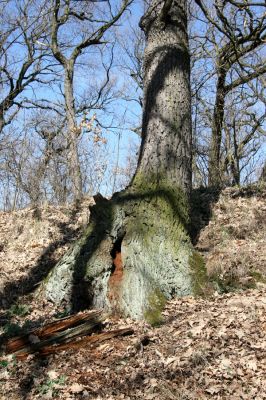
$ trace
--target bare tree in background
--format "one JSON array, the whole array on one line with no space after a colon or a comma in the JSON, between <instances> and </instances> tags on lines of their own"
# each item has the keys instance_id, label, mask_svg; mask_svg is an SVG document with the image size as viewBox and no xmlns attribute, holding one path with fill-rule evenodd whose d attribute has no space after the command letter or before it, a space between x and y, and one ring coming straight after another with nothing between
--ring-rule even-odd
<instances>
[{"instance_id":1,"label":"bare tree in background","mask_svg":"<svg viewBox=\"0 0 266 400\"><path fill-rule=\"evenodd\" d=\"M141 148L136 172L130 184L125 190L115 194L109 201L101 196L95 196L96 205L91 209L91 221L84 235L57 265L44 284L45 293L50 300L58 302L63 300L74 304L83 301L84 307L90 304L139 318L145 317L150 322L160 321L160 312L166 299L176 295L192 293L194 289L193 260L193 250L187 233L188 211L188 198L191 188L191 116L190 81L190 57L188 47L187 24L187 1L167 1L153 0L141 20L141 26L147 38L144 61L144 105Z\"/></svg>"},{"instance_id":2,"label":"bare tree in background","mask_svg":"<svg viewBox=\"0 0 266 400\"><path fill-rule=\"evenodd\" d=\"M209 25L206 36L196 35L198 38L197 42L201 49L203 49L209 57L213 57L215 61L215 69L216 83L213 112L212 117L212 128L211 141L209 153L209 164L208 168L209 176L209 185L214 186L221 186L222 180L221 150L225 108L227 96L236 89L245 85L266 73L266 64L265 59L259 56L259 52L266 39L266 2L226 1L215 0L212 5L205 1L195 0L200 8L203 15ZM212 71L209 75L213 75Z\"/></svg>"},{"instance_id":3,"label":"bare tree in background","mask_svg":"<svg viewBox=\"0 0 266 400\"><path fill-rule=\"evenodd\" d=\"M229 95L228 95L225 109L224 120L224 132L223 145L224 153L221 158L221 170L225 177L228 176L228 185L240 185L241 181L241 175L249 175L250 171L246 171L246 169L253 159L257 157L262 147L266 132L263 127L266 120L266 105L265 103L263 108L263 101L266 103L266 99L264 92L266 88L262 88L257 79L255 88L252 84L250 90L244 90L240 87Z\"/></svg>"},{"instance_id":4,"label":"bare tree in background","mask_svg":"<svg viewBox=\"0 0 266 400\"><path fill-rule=\"evenodd\" d=\"M132 1L133 0L124 0L119 9L113 12L109 2L104 3L104 7L107 8L107 13L102 11L97 3L87 2L74 2L70 0L53 0L51 28L51 47L53 54L56 59L64 69L64 91L65 107L70 147L70 175L72 182L73 199L78 201L82 196L82 180L77 141L80 134L80 129L76 117L76 109L74 95L74 78L75 66L80 55L89 47L103 45L105 42L105 34L121 17ZM74 31L70 32L71 26Z\"/></svg>"},{"instance_id":5,"label":"bare tree in background","mask_svg":"<svg viewBox=\"0 0 266 400\"><path fill-rule=\"evenodd\" d=\"M47 36L47 27L49 19L45 8L47 1L42 2L34 1L12 2L14 1L1 1L0 10L1 23L0 34L0 85L1 89L0 102L0 134L5 126L11 123L21 108L28 106L27 101L36 86L46 84L52 80L55 76L51 76L52 68L51 58L49 58L49 50L43 44Z\"/></svg>"}]
</instances>

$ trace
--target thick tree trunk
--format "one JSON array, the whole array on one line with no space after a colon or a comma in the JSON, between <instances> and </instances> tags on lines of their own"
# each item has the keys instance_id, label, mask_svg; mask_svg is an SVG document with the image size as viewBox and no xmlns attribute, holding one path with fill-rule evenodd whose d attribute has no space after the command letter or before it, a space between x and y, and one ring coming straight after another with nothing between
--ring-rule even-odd
<instances>
[{"instance_id":1,"label":"thick tree trunk","mask_svg":"<svg viewBox=\"0 0 266 400\"><path fill-rule=\"evenodd\" d=\"M261 176L260 174L259 182L266 182L266 163L265 163L262 169Z\"/></svg>"},{"instance_id":2,"label":"thick tree trunk","mask_svg":"<svg viewBox=\"0 0 266 400\"><path fill-rule=\"evenodd\" d=\"M225 147L225 158L224 158L222 171L224 176L227 176L227 184L232 185L240 185L240 164L239 149L239 145L237 141L237 130L235 124L235 119L233 125L233 130L225 129L226 146Z\"/></svg>"},{"instance_id":3,"label":"thick tree trunk","mask_svg":"<svg viewBox=\"0 0 266 400\"><path fill-rule=\"evenodd\" d=\"M233 139L233 143L234 149L233 147L234 158L232 163L231 168L233 179L233 185L240 185L240 163L239 150L239 146L237 140L237 133L235 123L235 119L234 121Z\"/></svg>"},{"instance_id":4,"label":"thick tree trunk","mask_svg":"<svg viewBox=\"0 0 266 400\"><path fill-rule=\"evenodd\" d=\"M1 133L5 125L5 123L2 110L0 110L0 133Z\"/></svg>"},{"instance_id":5,"label":"thick tree trunk","mask_svg":"<svg viewBox=\"0 0 266 400\"><path fill-rule=\"evenodd\" d=\"M213 116L212 131L210 151L209 156L209 186L218 187L222 186L221 155L222 128L223 124L224 113L225 97L225 86L226 72L223 70L221 70L218 75L217 89L214 109Z\"/></svg>"},{"instance_id":6,"label":"thick tree trunk","mask_svg":"<svg viewBox=\"0 0 266 400\"><path fill-rule=\"evenodd\" d=\"M147 175L161 176L174 186L180 186L188 193L191 188L191 130L190 77L190 60L188 46L186 11L186 1L180 1L173 4L169 13L164 18L160 5L152 11L148 11L141 21L141 26L146 35L147 42L144 59L144 108L142 132L142 141L138 168L138 172ZM156 12L157 18L153 19Z\"/></svg>"},{"instance_id":7,"label":"thick tree trunk","mask_svg":"<svg viewBox=\"0 0 266 400\"><path fill-rule=\"evenodd\" d=\"M79 200L82 196L82 180L80 166L77 141L78 141L78 130L76 122L75 109L73 91L73 66L70 60L65 66L64 64L65 72L64 90L65 96L66 112L68 132L68 137L70 144L69 167L70 165L70 176L72 183L72 189L74 200Z\"/></svg>"},{"instance_id":8,"label":"thick tree trunk","mask_svg":"<svg viewBox=\"0 0 266 400\"><path fill-rule=\"evenodd\" d=\"M186 1L165 1L154 0L140 23L147 37L144 65L145 73L144 108L142 142L137 171L129 187L116 195L109 201L99 195L95 197L96 205L91 208L91 221L83 237L66 255L51 273L43 287L47 297L53 301L70 303L74 306L89 305L114 311L136 318L145 318L150 322L159 322L160 312L166 300L176 295L186 295L194 293L200 288L204 270L198 268L201 262L194 252L187 233L188 213L188 197L191 186L191 123L188 45L186 27Z\"/></svg>"}]
</instances>

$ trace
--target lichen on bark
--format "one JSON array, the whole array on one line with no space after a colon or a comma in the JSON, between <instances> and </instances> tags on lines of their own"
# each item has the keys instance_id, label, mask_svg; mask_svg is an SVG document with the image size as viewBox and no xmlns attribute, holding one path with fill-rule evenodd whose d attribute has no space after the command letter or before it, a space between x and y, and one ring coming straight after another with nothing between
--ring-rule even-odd
<instances>
[{"instance_id":1,"label":"lichen on bark","mask_svg":"<svg viewBox=\"0 0 266 400\"><path fill-rule=\"evenodd\" d=\"M136 318L146 318L154 323L159 321L162 305L161 298L166 300L176 296L193 294L195 284L193 280L195 276L194 271L189 267L193 258L194 251L187 233L188 214L187 195L179 188L174 188L161 177L158 183L153 176L148 177L141 175L136 176L132 184L126 191L115 194L112 199L108 201L100 196L96 199L96 205L91 208L91 223L82 238L56 267L43 287L47 298L55 302L65 301L68 305L77 306L84 305L103 308ZM114 261L112 254L115 244L119 241L119 251L123 270L119 277L120 281L115 280L115 287L111 286ZM154 301L154 292L160 301ZM111 293L115 288L115 296Z\"/></svg>"},{"instance_id":2,"label":"lichen on bark","mask_svg":"<svg viewBox=\"0 0 266 400\"><path fill-rule=\"evenodd\" d=\"M187 232L189 216L188 198L191 186L191 114L189 74L190 70L187 31L186 0L170 1L165 9L161 0L153 0L141 23L147 39L147 44L144 57L144 106L141 148L137 170L128 188L116 194L108 201L100 196L96 197L96 205L91 208L91 223L85 235L68 253L51 274L43 289L47 297L54 301L65 301L74 305L99 307L136 318L145 318L153 323L159 322L161 310L165 301L175 296L193 294L195 273L193 258L194 251ZM114 254L119 254L119 260Z\"/></svg>"}]
</instances>

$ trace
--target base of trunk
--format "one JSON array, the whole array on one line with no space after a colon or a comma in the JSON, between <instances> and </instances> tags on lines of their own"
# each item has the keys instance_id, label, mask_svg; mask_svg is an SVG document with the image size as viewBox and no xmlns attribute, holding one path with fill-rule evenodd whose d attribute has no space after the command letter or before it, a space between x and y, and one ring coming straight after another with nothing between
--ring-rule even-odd
<instances>
[{"instance_id":1,"label":"base of trunk","mask_svg":"<svg viewBox=\"0 0 266 400\"><path fill-rule=\"evenodd\" d=\"M82 238L67 253L48 276L42 286L42 293L50 300L56 303L63 303L75 310L90 306L103 309L138 319L144 318L151 323L156 323L160 321L161 311L166 301L174 296L182 296L192 294L199 290L204 277L204 268L195 253L185 230L187 206L187 200L181 191L169 189L166 185L154 185L145 183L145 190L140 183L122 192L115 194L111 200L104 199L100 194L95 197L96 204L91 208L91 221Z\"/></svg>"}]
</instances>

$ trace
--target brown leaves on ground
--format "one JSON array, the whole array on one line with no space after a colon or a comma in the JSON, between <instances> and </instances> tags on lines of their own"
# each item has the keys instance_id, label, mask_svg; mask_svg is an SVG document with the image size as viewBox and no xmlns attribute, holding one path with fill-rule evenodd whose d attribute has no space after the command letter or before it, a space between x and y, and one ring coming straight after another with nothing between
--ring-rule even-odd
<instances>
[{"instance_id":1,"label":"brown leaves on ground","mask_svg":"<svg viewBox=\"0 0 266 400\"><path fill-rule=\"evenodd\" d=\"M225 290L230 290L234 288L244 288L259 287L261 283L266 285L266 187L251 187L246 189L230 188L225 189L220 195L217 203L213 204L210 221L206 227L200 233L196 246L203 255L206 262L207 271L209 275L220 281Z\"/></svg>"},{"instance_id":2,"label":"brown leaves on ground","mask_svg":"<svg viewBox=\"0 0 266 400\"><path fill-rule=\"evenodd\" d=\"M1 370L2 398L23 399L43 399L47 398L64 399L212 399L266 399L266 338L265 334L266 322L266 293L261 290L250 290L243 293L228 294L207 300L189 297L174 300L168 303L164 312L164 323L159 327L153 328L144 323L139 323L129 320L119 320L111 319L105 322L107 329L118 329L128 326L134 327L135 332L132 336L115 338L103 342L96 349L86 348L75 350L69 350L42 360L30 357L24 362L3 358L7 363Z\"/></svg>"},{"instance_id":3,"label":"brown leaves on ground","mask_svg":"<svg viewBox=\"0 0 266 400\"><path fill-rule=\"evenodd\" d=\"M41 279L46 276L49 271L71 245L79 236L83 228L87 225L89 218L89 205L93 204L93 199L89 198L83 200L79 205L68 205L56 207L48 205L38 209L34 208L28 208L21 210L10 212L0 212L0 306L7 307L20 295L27 293L37 286Z\"/></svg>"},{"instance_id":4,"label":"brown leaves on ground","mask_svg":"<svg viewBox=\"0 0 266 400\"><path fill-rule=\"evenodd\" d=\"M256 280L257 289L221 294L216 293L210 299L197 299L188 297L171 301L166 305L161 326L153 328L146 323L112 318L104 322L105 331L131 327L135 330L132 336L113 338L100 343L94 348L88 347L71 349L40 359L31 355L24 361L15 360L11 355L0 358L0 400L74 399L115 400L166 399L193 400L210 399L259 400L266 399L266 291L263 279L266 275L265 264L266 237L265 233L266 217L265 191L243 192L238 189L227 189L221 194L217 203L213 205L212 218L200 234L197 245L204 255L209 273L215 275L229 286L242 280ZM41 219L36 219L28 209L9 214L0 213L0 243L1 282L3 289L14 281L20 284L30 271L38 266L38 261L51 245L57 244L51 254L56 260L78 234L88 215L88 206L77 211L65 208L49 208L41 211ZM15 295L18 288L13 284L10 299L15 296L18 305L26 304L29 308L28 319L39 324L55 319L55 311L49 303L29 303L30 299ZM24 323L26 317L17 315L14 310L9 315L8 322ZM47 266L47 257L41 260Z\"/></svg>"}]
</instances>

